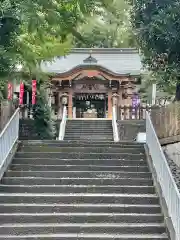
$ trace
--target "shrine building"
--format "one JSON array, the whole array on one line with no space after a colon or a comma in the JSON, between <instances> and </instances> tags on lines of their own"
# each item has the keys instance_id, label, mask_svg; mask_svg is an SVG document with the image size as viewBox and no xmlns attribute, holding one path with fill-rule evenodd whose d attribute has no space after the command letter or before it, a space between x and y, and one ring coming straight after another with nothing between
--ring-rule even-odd
<instances>
[{"instance_id":1,"label":"shrine building","mask_svg":"<svg viewBox=\"0 0 180 240\"><path fill-rule=\"evenodd\" d=\"M132 104L132 96L136 90L136 85L140 83L140 78L142 67L141 61L139 53L136 49L118 49L94 48L90 49L86 48L74 48L65 56L56 58L51 62L44 62L41 66L43 71L49 74L51 83L51 87L49 96L50 104L54 109L59 118L61 118L63 110L63 105L67 106L69 119L78 118L112 118L112 106L114 105L119 106Z\"/></svg>"}]
</instances>

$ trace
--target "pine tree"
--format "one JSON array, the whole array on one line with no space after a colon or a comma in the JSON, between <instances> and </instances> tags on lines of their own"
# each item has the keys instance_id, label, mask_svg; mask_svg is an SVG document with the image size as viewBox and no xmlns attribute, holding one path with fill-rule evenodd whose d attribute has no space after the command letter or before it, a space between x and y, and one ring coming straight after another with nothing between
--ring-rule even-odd
<instances>
[{"instance_id":1,"label":"pine tree","mask_svg":"<svg viewBox=\"0 0 180 240\"><path fill-rule=\"evenodd\" d=\"M54 139L55 137L56 132L55 123L52 119L51 116L51 110L47 102L46 96L45 95L45 91L42 89L37 92L37 100L36 98L37 103L36 104L33 108L33 113L34 123L35 129L40 139Z\"/></svg>"}]
</instances>

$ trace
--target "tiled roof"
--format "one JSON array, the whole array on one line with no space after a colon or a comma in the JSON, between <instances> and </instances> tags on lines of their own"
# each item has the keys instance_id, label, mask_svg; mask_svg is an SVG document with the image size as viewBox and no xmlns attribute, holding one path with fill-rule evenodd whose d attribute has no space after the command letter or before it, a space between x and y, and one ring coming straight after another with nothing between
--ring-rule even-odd
<instances>
[{"instance_id":1,"label":"tiled roof","mask_svg":"<svg viewBox=\"0 0 180 240\"><path fill-rule=\"evenodd\" d=\"M61 57L57 57L51 62L45 62L40 66L44 72L53 73L64 73L69 71L79 66L96 65L106 69L116 74L121 75L128 75L126 74L135 75L139 75L141 71L142 67L140 56L137 50L132 48L127 49L107 48L75 48L70 51L66 56Z\"/></svg>"}]
</instances>

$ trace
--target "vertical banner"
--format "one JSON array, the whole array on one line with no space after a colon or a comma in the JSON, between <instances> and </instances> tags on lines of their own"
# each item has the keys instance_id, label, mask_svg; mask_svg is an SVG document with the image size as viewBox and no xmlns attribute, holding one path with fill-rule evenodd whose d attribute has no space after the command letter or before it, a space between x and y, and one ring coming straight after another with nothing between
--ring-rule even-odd
<instances>
[{"instance_id":1,"label":"vertical banner","mask_svg":"<svg viewBox=\"0 0 180 240\"><path fill-rule=\"evenodd\" d=\"M11 82L9 82L8 85L8 97L7 95L8 99L8 100L12 100L13 96L13 86Z\"/></svg>"},{"instance_id":2,"label":"vertical banner","mask_svg":"<svg viewBox=\"0 0 180 240\"><path fill-rule=\"evenodd\" d=\"M137 109L140 104L140 99L138 95L139 94L134 94L134 95L132 99L132 112L133 116L132 114L132 119L136 118L136 116L134 114L138 115L137 114Z\"/></svg>"},{"instance_id":3,"label":"vertical banner","mask_svg":"<svg viewBox=\"0 0 180 240\"><path fill-rule=\"evenodd\" d=\"M24 90L24 83L21 82L20 84L20 88L19 99L19 105L22 105L23 104Z\"/></svg>"},{"instance_id":4,"label":"vertical banner","mask_svg":"<svg viewBox=\"0 0 180 240\"><path fill-rule=\"evenodd\" d=\"M36 80L32 80L32 105L36 104L36 89L37 85L36 87L37 81Z\"/></svg>"}]
</instances>

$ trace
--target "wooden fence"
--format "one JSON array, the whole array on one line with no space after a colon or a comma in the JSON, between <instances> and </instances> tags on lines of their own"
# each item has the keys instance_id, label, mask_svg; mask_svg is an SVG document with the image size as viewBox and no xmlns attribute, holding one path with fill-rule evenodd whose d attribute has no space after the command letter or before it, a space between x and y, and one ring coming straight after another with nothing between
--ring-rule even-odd
<instances>
[{"instance_id":1,"label":"wooden fence","mask_svg":"<svg viewBox=\"0 0 180 240\"><path fill-rule=\"evenodd\" d=\"M15 111L18 106L16 104L6 100L2 101L0 103L0 131L2 131L2 130L5 126L6 124L9 120Z\"/></svg>"},{"instance_id":2,"label":"wooden fence","mask_svg":"<svg viewBox=\"0 0 180 240\"><path fill-rule=\"evenodd\" d=\"M141 120L145 119L146 113L146 111L151 112L152 109L159 109L159 106L142 105L135 107L129 106L123 105L125 106L118 106L117 109L117 120Z\"/></svg>"},{"instance_id":3,"label":"wooden fence","mask_svg":"<svg viewBox=\"0 0 180 240\"><path fill-rule=\"evenodd\" d=\"M178 103L172 103L168 105L160 107L159 109L153 109L151 112L151 118L157 134L158 138L160 139L172 137L180 135L180 103L176 102Z\"/></svg>"}]
</instances>

